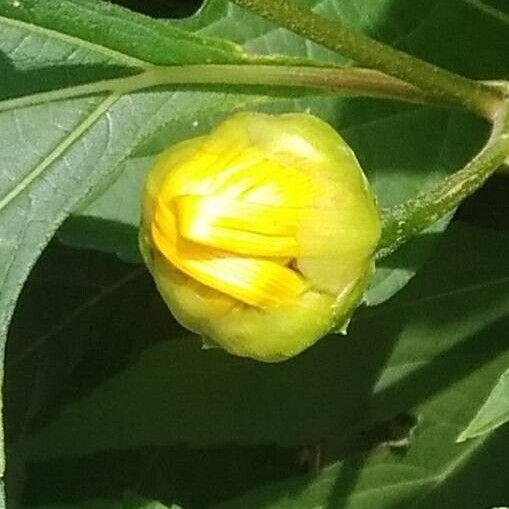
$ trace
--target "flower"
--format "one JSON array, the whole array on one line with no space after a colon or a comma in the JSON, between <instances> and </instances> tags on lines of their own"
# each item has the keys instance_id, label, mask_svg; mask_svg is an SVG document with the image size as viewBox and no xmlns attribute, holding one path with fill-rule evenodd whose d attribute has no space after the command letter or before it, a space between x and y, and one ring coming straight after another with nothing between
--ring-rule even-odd
<instances>
[{"instance_id":1,"label":"flower","mask_svg":"<svg viewBox=\"0 0 509 509\"><path fill-rule=\"evenodd\" d=\"M343 139L326 123L309 114L289 114L274 116L257 113L241 113L228 119L207 135L179 143L162 153L149 173L145 185L140 236L141 251L162 296L178 321L187 328L201 335L207 345L218 345L233 354L270 362L280 361L300 353L330 331L345 331L350 317L360 300L373 269L374 252L380 235L380 221L374 198L355 156Z\"/></svg>"}]
</instances>

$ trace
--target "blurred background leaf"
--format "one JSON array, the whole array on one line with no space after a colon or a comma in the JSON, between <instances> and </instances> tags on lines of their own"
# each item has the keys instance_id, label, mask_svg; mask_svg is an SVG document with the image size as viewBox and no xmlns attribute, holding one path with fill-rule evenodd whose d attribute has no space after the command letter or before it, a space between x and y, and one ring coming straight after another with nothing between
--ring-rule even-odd
<instances>
[{"instance_id":1,"label":"blurred background leaf","mask_svg":"<svg viewBox=\"0 0 509 509\"><path fill-rule=\"evenodd\" d=\"M177 459L175 483L184 483L183 464L208 471L211 456L216 458L214 472L223 472L225 479L203 475L191 476L192 493L206 493L209 486L227 485L222 494L232 496L254 484L259 467L246 476L231 471L235 450L246 459L249 448L279 444L265 458L267 468L263 477L267 481L298 473L297 451L319 446L324 464L392 441L391 424L404 415L414 416L418 423L405 458L412 468L403 466L401 457L388 451L382 462L394 461L399 468L387 467L391 484L408 470L412 490L393 494L402 501L426 491L445 468L459 457L482 453L484 440L455 445L456 437L478 410L509 362L509 347L503 333L509 322L509 233L457 224L418 277L391 302L361 312L351 326L349 337L328 337L303 355L279 365L267 365L232 357L219 350L201 351L198 340L180 330L165 313L153 289L152 299L141 295L139 281L123 295L87 308L78 320L68 323L59 337L79 340L90 352L83 362L75 364L58 391L52 387L50 401L27 421L25 433L14 446L29 464L29 486L38 486L37 493L53 493L52 482L77 475L81 489L88 483L78 475L93 456L110 457L114 450L156 452L158 457ZM29 372L34 378L39 369L32 362L51 367L62 355L36 356L9 357L14 363L11 372ZM131 480L145 464L146 456L138 452L122 480ZM35 316L28 303L20 308L13 325L13 335L26 320L24 316ZM368 486L385 486L387 470L381 469L379 478L370 473ZM97 468L95 475L111 485L111 468ZM7 385L7 401L19 403L15 385ZM98 350L88 337L98 329ZM234 445L229 454L210 448ZM197 502L185 498L185 488L175 502ZM256 465L257 448L248 464ZM376 504L370 499L370 507L393 507ZM207 501L217 500L209 491ZM111 317L101 323L97 316ZM51 342L58 345L58 334Z\"/></svg>"}]
</instances>

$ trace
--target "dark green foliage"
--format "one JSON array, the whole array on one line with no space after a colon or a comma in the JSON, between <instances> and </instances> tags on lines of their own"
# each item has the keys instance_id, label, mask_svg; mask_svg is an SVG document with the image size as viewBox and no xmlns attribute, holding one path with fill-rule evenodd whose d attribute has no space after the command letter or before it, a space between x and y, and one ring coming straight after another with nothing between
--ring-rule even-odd
<instances>
[{"instance_id":1,"label":"dark green foliage","mask_svg":"<svg viewBox=\"0 0 509 509\"><path fill-rule=\"evenodd\" d=\"M444 236L449 217L380 263L363 308L357 311L348 336L329 336L303 355L280 365L266 365L230 356L219 350L200 350L200 342L171 318L139 260L136 242L140 186L156 154L169 144L203 133L236 110L311 111L333 124L355 150L383 206L398 204L465 164L487 138L487 123L461 111L375 100L247 87L163 87L125 95L115 100L99 94L3 111L3 100L128 75L150 63L169 64L244 62L248 54L277 55L290 66L303 58L314 64L353 65L343 58L221 0L212 0L192 18L176 21L164 20L194 11L188 2L153 2L159 21L94 0L0 0L0 331L3 345L7 337L3 407L8 507L111 509L217 508L246 509L381 508L474 509L508 505L508 443L507 404L503 374L509 368L509 279L508 180L502 174L461 208ZM509 8L504 0L415 0L298 0L300 4L417 56L475 79L501 79L509 76ZM466 435L476 437L461 443L455 441L482 409ZM57 234L31 272L33 264L58 229Z\"/></svg>"}]
</instances>

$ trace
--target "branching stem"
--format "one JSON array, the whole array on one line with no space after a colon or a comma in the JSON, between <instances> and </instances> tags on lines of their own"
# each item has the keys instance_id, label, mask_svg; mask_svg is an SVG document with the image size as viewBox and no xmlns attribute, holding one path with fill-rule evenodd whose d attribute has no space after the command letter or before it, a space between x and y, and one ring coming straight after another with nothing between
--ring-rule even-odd
<instances>
[{"instance_id":1,"label":"branching stem","mask_svg":"<svg viewBox=\"0 0 509 509\"><path fill-rule=\"evenodd\" d=\"M465 167L443 180L433 188L422 193L402 204L383 211L383 233L378 248L378 256L382 257L388 255L409 239L432 225L441 218L450 213L466 198L482 186L487 179L504 163L509 153L509 108L505 107L499 113L495 121L491 137L483 148Z\"/></svg>"},{"instance_id":2,"label":"branching stem","mask_svg":"<svg viewBox=\"0 0 509 509\"><path fill-rule=\"evenodd\" d=\"M309 89L316 89L323 92L389 98L412 102L442 104L444 100L436 99L412 85L400 80L372 70L351 68L347 69L318 67L267 65L214 65L156 66L134 75L106 80L0 101L0 111L4 111L54 101L103 93L125 94L157 86L172 85L193 85L208 84L231 85L263 85L271 87L297 87Z\"/></svg>"},{"instance_id":3,"label":"branching stem","mask_svg":"<svg viewBox=\"0 0 509 509\"><path fill-rule=\"evenodd\" d=\"M338 21L331 21L306 9L301 8L289 0L230 0L234 3L251 10L264 18L343 55L351 58L359 65L375 69L410 83L437 98L458 104L488 119L493 119L501 101L501 94L496 90L486 85L455 74L444 69L383 44L349 28Z\"/></svg>"}]
</instances>

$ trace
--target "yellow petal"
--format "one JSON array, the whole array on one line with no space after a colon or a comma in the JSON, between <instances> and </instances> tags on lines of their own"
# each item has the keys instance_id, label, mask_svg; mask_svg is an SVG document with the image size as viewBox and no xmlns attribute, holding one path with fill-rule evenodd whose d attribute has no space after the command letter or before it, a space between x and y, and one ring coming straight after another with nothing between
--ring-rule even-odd
<instances>
[{"instance_id":1,"label":"yellow petal","mask_svg":"<svg viewBox=\"0 0 509 509\"><path fill-rule=\"evenodd\" d=\"M276 207L214 197L181 196L174 199L172 203L176 209L179 233L184 237L195 242L235 253L257 256L284 257L296 257L298 250L296 237L299 214L298 208Z\"/></svg>"},{"instance_id":2,"label":"yellow petal","mask_svg":"<svg viewBox=\"0 0 509 509\"><path fill-rule=\"evenodd\" d=\"M223 182L239 172L249 169L263 159L263 155L259 150L249 149L242 151L238 149L220 153L208 151L202 146L192 158L173 169L166 182L160 195L163 199L168 200L172 197L183 194L199 194L203 195L214 193Z\"/></svg>"},{"instance_id":3,"label":"yellow petal","mask_svg":"<svg viewBox=\"0 0 509 509\"><path fill-rule=\"evenodd\" d=\"M211 183L205 178L207 169L218 160L218 154L209 153L199 149L196 154L186 161L181 164L170 173L163 185L158 197L163 200L168 200L177 194L184 194L192 192L190 188L198 182L202 187L207 188Z\"/></svg>"},{"instance_id":4,"label":"yellow petal","mask_svg":"<svg viewBox=\"0 0 509 509\"><path fill-rule=\"evenodd\" d=\"M263 308L280 305L291 302L306 289L307 283L298 273L289 268L269 260L234 256L223 251L204 247L180 237L175 230L175 220L170 209L158 206L151 230L152 238L157 248L176 268L205 285L231 296L247 304Z\"/></svg>"}]
</instances>

